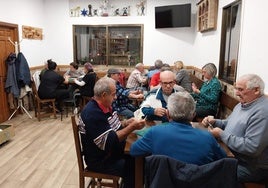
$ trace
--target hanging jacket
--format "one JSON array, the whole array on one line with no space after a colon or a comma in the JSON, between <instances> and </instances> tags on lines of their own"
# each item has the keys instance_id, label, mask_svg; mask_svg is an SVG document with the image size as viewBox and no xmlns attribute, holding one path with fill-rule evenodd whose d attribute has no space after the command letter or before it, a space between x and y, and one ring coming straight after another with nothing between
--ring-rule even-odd
<instances>
[{"instance_id":1,"label":"hanging jacket","mask_svg":"<svg viewBox=\"0 0 268 188\"><path fill-rule=\"evenodd\" d=\"M22 53L20 51L17 56L15 66L16 64L16 74L19 88L21 88L25 86L26 85L30 86L31 82L31 75L28 63L26 59Z\"/></svg>"},{"instance_id":2,"label":"hanging jacket","mask_svg":"<svg viewBox=\"0 0 268 188\"><path fill-rule=\"evenodd\" d=\"M8 66L7 75L7 79L5 85L5 90L7 93L11 93L15 96L13 97L19 97L20 93L20 91L18 85L16 73L16 55L15 53L11 53L6 60L7 68Z\"/></svg>"},{"instance_id":3,"label":"hanging jacket","mask_svg":"<svg viewBox=\"0 0 268 188\"><path fill-rule=\"evenodd\" d=\"M233 158L225 158L203 165L199 166L194 164L188 164L163 155L154 155L146 157L145 170L145 188L160 188L164 187L173 188L232 188L236 187L237 183L236 175L237 169L237 159Z\"/></svg>"}]
</instances>

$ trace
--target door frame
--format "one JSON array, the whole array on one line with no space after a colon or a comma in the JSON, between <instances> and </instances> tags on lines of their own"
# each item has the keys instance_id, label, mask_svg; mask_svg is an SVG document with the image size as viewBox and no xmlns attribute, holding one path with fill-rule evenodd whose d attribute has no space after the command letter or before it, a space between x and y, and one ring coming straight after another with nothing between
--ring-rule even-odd
<instances>
[{"instance_id":1,"label":"door frame","mask_svg":"<svg viewBox=\"0 0 268 188\"><path fill-rule=\"evenodd\" d=\"M10 39L14 43L10 45L13 47L8 47L9 39L8 40L9 35L5 33L3 35L4 37L0 40L4 41L3 48L6 49L1 56L0 62L1 64L3 63L4 64L0 66L3 72L2 73L0 76L1 87L0 90L1 91L0 96L1 103L0 104L1 113L0 114L0 123L7 121L13 109L10 109L10 107L8 101L8 95L5 91L6 74L5 71L7 72L7 68L5 64L5 60L11 52L15 52L15 48L14 44L16 40L17 42L19 38L18 25L18 24L9 23L0 21L0 28L4 30L7 29L10 31L12 31L10 35ZM20 47L18 43L18 51ZM7 36L6 40L5 37L5 36Z\"/></svg>"}]
</instances>

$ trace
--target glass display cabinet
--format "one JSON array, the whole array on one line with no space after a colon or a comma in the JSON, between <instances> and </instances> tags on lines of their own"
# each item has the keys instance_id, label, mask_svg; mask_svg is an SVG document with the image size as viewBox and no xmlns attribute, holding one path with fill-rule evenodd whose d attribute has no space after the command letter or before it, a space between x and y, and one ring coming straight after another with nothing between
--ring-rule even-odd
<instances>
[{"instance_id":1,"label":"glass display cabinet","mask_svg":"<svg viewBox=\"0 0 268 188\"><path fill-rule=\"evenodd\" d=\"M138 63L142 60L143 54L143 25L73 25L74 33L74 60L80 64L84 64L86 62L90 62L95 65L117 65L132 66Z\"/></svg>"}]
</instances>

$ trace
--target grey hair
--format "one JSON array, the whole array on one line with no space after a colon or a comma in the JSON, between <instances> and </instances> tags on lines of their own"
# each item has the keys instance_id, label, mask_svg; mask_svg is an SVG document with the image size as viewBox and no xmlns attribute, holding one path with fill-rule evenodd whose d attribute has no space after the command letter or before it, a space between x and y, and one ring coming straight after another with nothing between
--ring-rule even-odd
<instances>
[{"instance_id":1,"label":"grey hair","mask_svg":"<svg viewBox=\"0 0 268 188\"><path fill-rule=\"evenodd\" d=\"M139 63L135 65L135 68L138 68L144 66L143 63Z\"/></svg>"},{"instance_id":2,"label":"grey hair","mask_svg":"<svg viewBox=\"0 0 268 188\"><path fill-rule=\"evenodd\" d=\"M263 82L262 78L255 74L246 74L242 76L237 80L244 80L246 81L246 85L247 89L259 88L260 90L260 94L263 95L264 95L264 91L265 85L264 80Z\"/></svg>"},{"instance_id":3,"label":"grey hair","mask_svg":"<svg viewBox=\"0 0 268 188\"><path fill-rule=\"evenodd\" d=\"M193 98L189 93L185 91L186 92L176 92L169 96L167 106L167 110L168 108L170 118L174 121L192 121L193 118L195 113L195 102Z\"/></svg>"},{"instance_id":4,"label":"grey hair","mask_svg":"<svg viewBox=\"0 0 268 188\"><path fill-rule=\"evenodd\" d=\"M202 68L202 71L204 69L207 73L213 77L215 77L217 73L217 69L215 65L216 64L210 63L205 64Z\"/></svg>"},{"instance_id":5,"label":"grey hair","mask_svg":"<svg viewBox=\"0 0 268 188\"><path fill-rule=\"evenodd\" d=\"M94 87L94 96L98 97L102 96L102 95L105 91L107 94L111 94L111 90L110 86L114 84L115 86L115 80L111 78L107 77L102 77L104 78L100 78L96 83Z\"/></svg>"},{"instance_id":6,"label":"grey hair","mask_svg":"<svg viewBox=\"0 0 268 188\"><path fill-rule=\"evenodd\" d=\"M163 65L163 64L162 60L158 59L155 61L155 67L156 69L160 69Z\"/></svg>"}]
</instances>

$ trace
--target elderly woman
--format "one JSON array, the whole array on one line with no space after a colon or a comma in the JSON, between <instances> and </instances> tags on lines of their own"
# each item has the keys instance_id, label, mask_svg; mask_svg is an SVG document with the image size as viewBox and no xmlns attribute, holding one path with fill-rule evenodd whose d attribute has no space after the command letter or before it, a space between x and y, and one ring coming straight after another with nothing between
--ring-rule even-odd
<instances>
[{"instance_id":1,"label":"elderly woman","mask_svg":"<svg viewBox=\"0 0 268 188\"><path fill-rule=\"evenodd\" d=\"M55 98L56 100L56 106L58 111L62 111L62 109L61 104L63 100L69 98L69 92L68 90L61 87L62 84L67 84L68 82L68 76L64 77L55 72L57 65L57 63L51 60L48 60L48 70L44 72L43 76L41 78L41 82L38 89L38 94L41 99L51 99Z\"/></svg>"},{"instance_id":2,"label":"elderly woman","mask_svg":"<svg viewBox=\"0 0 268 188\"><path fill-rule=\"evenodd\" d=\"M174 63L174 67L176 72L176 82L178 85L183 87L186 91L191 92L192 92L192 88L190 78L190 76L187 70L184 69L184 65L182 61L177 61Z\"/></svg>"},{"instance_id":3,"label":"elderly woman","mask_svg":"<svg viewBox=\"0 0 268 188\"><path fill-rule=\"evenodd\" d=\"M216 78L217 70L216 66L212 63L208 63L202 67L202 73L205 81L199 90L196 85L193 82L192 87L192 91L193 89L192 95L196 101L196 117L202 117L200 118L210 115L215 116L217 112L219 97L220 99L221 85L218 79Z\"/></svg>"},{"instance_id":4,"label":"elderly woman","mask_svg":"<svg viewBox=\"0 0 268 188\"><path fill-rule=\"evenodd\" d=\"M91 63L88 62L84 64L84 70L85 76L84 76L81 78L76 78L74 79L74 83L79 86L80 95L75 93L74 92L75 100L75 104L76 108L74 110L74 114L77 114L79 110L78 108L80 103L81 103L81 97L84 96L89 97L93 97L94 95L94 89L95 83L97 79L97 76L93 69L93 67ZM79 97L76 97L77 96Z\"/></svg>"},{"instance_id":5,"label":"elderly woman","mask_svg":"<svg viewBox=\"0 0 268 188\"><path fill-rule=\"evenodd\" d=\"M84 64L84 71L85 75L81 80L77 79L74 80L75 84L79 85L80 87L80 92L82 96L94 97L94 92L93 90L97 77L96 73L93 71L93 67L91 63L88 62Z\"/></svg>"},{"instance_id":6,"label":"elderly woman","mask_svg":"<svg viewBox=\"0 0 268 188\"><path fill-rule=\"evenodd\" d=\"M70 69L66 71L67 72L63 75L65 76L67 75L72 78L77 78L82 77L84 76L84 72L81 70L79 70L79 67L77 63L73 62L71 63L70 64Z\"/></svg>"}]
</instances>

